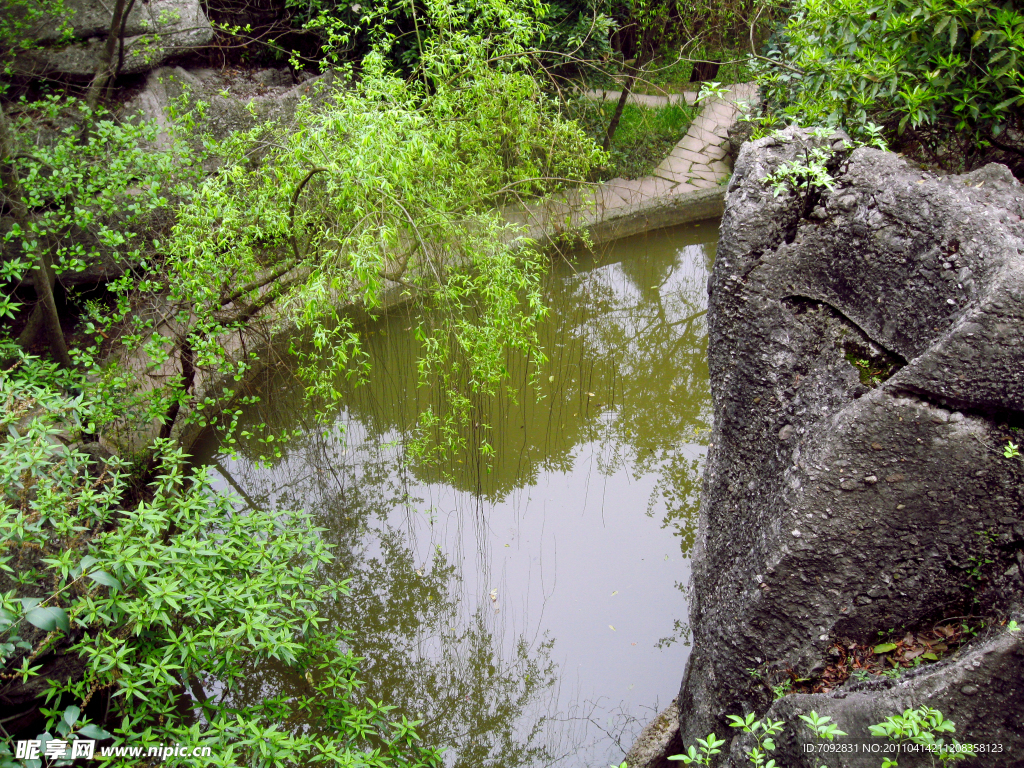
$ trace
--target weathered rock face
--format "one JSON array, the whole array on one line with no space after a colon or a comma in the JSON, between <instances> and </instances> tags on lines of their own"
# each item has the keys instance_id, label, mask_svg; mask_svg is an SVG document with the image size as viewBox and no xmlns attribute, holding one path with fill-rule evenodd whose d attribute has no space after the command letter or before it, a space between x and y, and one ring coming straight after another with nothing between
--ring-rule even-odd
<instances>
[{"instance_id":1,"label":"weathered rock face","mask_svg":"<svg viewBox=\"0 0 1024 768\"><path fill-rule=\"evenodd\" d=\"M40 24L33 35L40 47L17 56L14 71L22 76L88 79L94 75L109 32L112 16L111 5L97 0L68 0L65 5L69 13L66 23L72 42L65 40L62 20L52 19ZM135 74L151 70L167 61L211 42L215 34L198 0L136 0L125 24L124 45L124 60L119 74Z\"/></svg>"},{"instance_id":2,"label":"weathered rock face","mask_svg":"<svg viewBox=\"0 0 1024 768\"><path fill-rule=\"evenodd\" d=\"M829 648L838 641L875 641L880 631L921 629L942 618L969 613L996 619L1019 614L1024 523L1021 503L1024 463L1003 457L1002 448L1024 409L1024 191L1004 167L991 165L964 176L935 177L888 153L866 148L835 155L835 190L774 195L763 177L816 146L842 146L841 138L823 139L792 131L743 146L730 187L710 290L709 353L715 424L706 472L698 543L693 562L693 648L680 698L682 741L688 745L711 732L732 737L726 715L767 711L772 695L759 678L810 677L830 663ZM974 649L906 675L899 683L861 685L861 692L790 696L773 705L768 716L788 721L780 765L805 765L796 715L813 709L832 715L851 736L867 737L866 726L908 707L929 704L955 721L961 741L1004 743L1007 752L985 757L985 766L1014 765L1024 746L1024 633L990 632ZM850 358L867 359L884 380L872 389L864 384Z\"/></svg>"},{"instance_id":3,"label":"weathered rock face","mask_svg":"<svg viewBox=\"0 0 1024 768\"><path fill-rule=\"evenodd\" d=\"M184 95L191 104L201 100L206 106L201 128L218 138L225 138L234 132L248 130L261 123L273 120L287 127L292 121L299 105L304 99L315 105L328 91L336 79L332 72L294 84L289 70L263 69L244 74L209 69L184 69L180 67L161 67L148 74L144 88L124 105L121 111L126 115L141 113L144 118L163 126L168 124L168 107Z\"/></svg>"}]
</instances>

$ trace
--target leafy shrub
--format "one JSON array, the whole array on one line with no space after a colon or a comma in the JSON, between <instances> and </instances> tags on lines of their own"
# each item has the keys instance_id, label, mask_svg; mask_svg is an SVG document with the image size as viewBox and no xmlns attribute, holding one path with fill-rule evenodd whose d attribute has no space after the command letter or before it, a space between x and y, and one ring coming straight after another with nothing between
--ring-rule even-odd
<instances>
[{"instance_id":1,"label":"leafy shrub","mask_svg":"<svg viewBox=\"0 0 1024 768\"><path fill-rule=\"evenodd\" d=\"M422 344L421 371L441 377L440 391L451 395L422 418L452 440L460 424L466 424L470 396L494 391L505 374L505 349L537 350L533 323L543 311L538 282L546 261L526 247L515 248L516 232L497 207L558 189L585 176L602 155L578 126L559 116L557 107L523 66L521 45L511 36L499 43L460 33L424 45L424 78L408 80L393 72L382 54L367 55L358 84L325 92L320 106L303 105L296 118L300 129L282 136L274 125L233 136L218 149L223 161L217 173L199 185L188 205L182 206L163 266L169 300L196 313L195 365L209 367L226 356L221 339L256 308L275 301L279 317L295 318L312 340L304 370L312 391L329 400L337 395L336 376L359 374L363 356L345 310L354 304L374 310L403 293L441 311L421 314L418 336ZM255 147L268 148L256 169L248 158Z\"/></svg>"},{"instance_id":2,"label":"leafy shrub","mask_svg":"<svg viewBox=\"0 0 1024 768\"><path fill-rule=\"evenodd\" d=\"M772 44L770 57L786 65L763 64L761 78L773 117L780 122L843 127L855 137L870 140L873 123L882 127L889 142L948 168L973 167L1003 149L1019 162L1024 144L1024 82L1021 67L1024 57L1024 18L1011 3L996 4L987 0L890 0L880 3L863 0L801 0Z\"/></svg>"},{"instance_id":3,"label":"leafy shrub","mask_svg":"<svg viewBox=\"0 0 1024 768\"><path fill-rule=\"evenodd\" d=\"M48 680L48 729L64 737L113 738L115 742L147 747L171 742L212 747L213 765L279 765L360 758L368 766L433 766L438 753L416 745L415 722L390 723L387 706L359 699L358 658L345 648L345 635L323 625L317 603L347 587L318 577L319 566L332 558L317 529L302 512L238 510L230 497L213 493L205 475L188 473L183 455L166 442L157 446L160 470L141 498L130 493L132 468L114 458L101 462L59 438L79 436L92 420L94 404L85 393L70 398L60 389L82 381L26 355L14 369L0 375L0 398L6 405L0 424L8 436L0 446L0 476L6 478L0 502L0 566L7 589L0 597L0 658L6 678L29 682L49 652L68 646L81 657L83 671L66 682ZM271 659L305 670L310 689L290 697L269 699L241 708L229 708L205 694L211 684L228 691L249 672L250 665ZM95 704L106 698L112 734L104 733L82 713L103 716ZM294 734L281 725L300 709L315 728Z\"/></svg>"}]
</instances>

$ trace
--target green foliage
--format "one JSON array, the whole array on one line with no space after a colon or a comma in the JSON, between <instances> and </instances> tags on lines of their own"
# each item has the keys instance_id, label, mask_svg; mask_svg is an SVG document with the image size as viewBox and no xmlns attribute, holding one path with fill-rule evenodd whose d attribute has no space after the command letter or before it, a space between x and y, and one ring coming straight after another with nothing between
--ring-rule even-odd
<instances>
[{"instance_id":1,"label":"green foliage","mask_svg":"<svg viewBox=\"0 0 1024 768\"><path fill-rule=\"evenodd\" d=\"M686 104L674 103L663 107L650 108L634 104L626 104L617 130L615 143L608 153L608 162L601 167L596 177L601 180L616 178L640 178L650 174L685 134L697 111ZM567 113L581 125L588 134L597 140L603 137L615 105L611 102L597 102L587 98L569 103Z\"/></svg>"},{"instance_id":2,"label":"green foliage","mask_svg":"<svg viewBox=\"0 0 1024 768\"><path fill-rule=\"evenodd\" d=\"M774 759L767 758L767 753L774 751L775 747L774 737L781 733L784 727L784 721L758 720L753 713L748 713L745 717L741 717L733 715L729 716L730 721L730 727L739 728L745 733L751 734L755 741L755 745L745 750L749 762L758 768L777 768Z\"/></svg>"},{"instance_id":3,"label":"green foliage","mask_svg":"<svg viewBox=\"0 0 1024 768\"><path fill-rule=\"evenodd\" d=\"M71 37L72 29L70 19L71 15L65 7L63 0L6 0L4 7L4 13L0 15L0 76L10 77L12 61L16 55L37 45L32 33L42 24L53 24L59 39L66 40ZM7 83L0 77L0 95L6 91Z\"/></svg>"},{"instance_id":4,"label":"green foliage","mask_svg":"<svg viewBox=\"0 0 1024 768\"><path fill-rule=\"evenodd\" d=\"M416 746L416 723L390 721L387 706L359 699L358 658L345 649L345 636L323 626L317 604L347 587L318 577L319 567L332 558L320 533L303 513L249 510L240 515L232 498L213 493L205 476L188 474L183 454L164 441L155 447L161 467L141 500L129 494L132 468L116 458L100 461L57 438L67 434L74 440L94 417L95 402L85 393L70 398L59 388L85 382L36 359L23 355L16 366L0 376L0 397L7 403L0 424L9 435L0 447L0 474L7 479L0 500L0 568L8 580L31 563L35 574L0 596L0 651L4 672L28 680L40 670L33 662L59 646L68 646L81 657L85 671L67 682L48 681L49 728L62 736L106 737L80 713L98 695L108 696L114 742L141 746L177 742L211 746L215 765L274 764L362 759L369 766L429 766L438 764L437 754ZM227 692L249 674L247 665L270 659L305 670L310 691L234 709L205 696L202 680L214 680ZM307 733L293 735L279 726L298 710L316 726Z\"/></svg>"},{"instance_id":5,"label":"green foliage","mask_svg":"<svg viewBox=\"0 0 1024 768\"><path fill-rule=\"evenodd\" d=\"M360 58L371 52L384 53L392 63L413 72L433 66L429 60L438 47L453 42L452 37L499 40L523 50L535 50L544 37L545 27L541 20L548 14L548 8L536 0L477 0L456 4L441 3L436 0L368 0L364 3L340 2L336 0L285 0L285 6L293 15L293 23L318 36L321 42L321 66L337 65L349 58Z\"/></svg>"},{"instance_id":6,"label":"green foliage","mask_svg":"<svg viewBox=\"0 0 1024 768\"><path fill-rule=\"evenodd\" d=\"M848 735L846 733L838 729L837 725L831 722L831 717L827 716L820 716L813 710L807 715L801 715L800 718L814 734L815 738L829 741L833 741L836 737Z\"/></svg>"},{"instance_id":7,"label":"green foliage","mask_svg":"<svg viewBox=\"0 0 1024 768\"><path fill-rule=\"evenodd\" d=\"M667 756L668 760L682 761L686 765L712 766L711 758L721 752L720 747L725 744L725 739L718 739L713 732L705 739L697 739L698 749L691 745L685 754Z\"/></svg>"},{"instance_id":8,"label":"green foliage","mask_svg":"<svg viewBox=\"0 0 1024 768\"><path fill-rule=\"evenodd\" d=\"M610 36L619 26L609 13L608 4L599 0L586 0L582 2L549 2L543 8L543 21L546 25L543 44L545 49L544 60L554 63L588 61L604 59L612 54Z\"/></svg>"},{"instance_id":9,"label":"green foliage","mask_svg":"<svg viewBox=\"0 0 1024 768\"><path fill-rule=\"evenodd\" d=\"M147 441L143 426L169 431L180 411L185 422L210 425L254 362L237 335L258 319L270 326L298 326L307 337L297 345L312 395L330 403L338 396L338 376L362 377L367 359L347 313L414 299L419 303L420 371L438 395L422 417L425 453L461 441L477 399L495 392L505 377L505 351L514 348L541 362L533 324L543 313L539 285L547 260L524 244L497 207L558 190L585 176L604 157L576 125L562 118L529 69L528 42L537 36L529 15L502 3L454 7L434 1L422 9L434 32L418 44L418 78L406 79L390 68L387 45L365 58L355 84L343 72L338 86L299 108L293 129L270 124L215 142L200 132L202 103L167 127L119 121L54 100L18 105L12 123L20 145L12 163L28 219L5 233L3 279L14 286L44 253L65 276L108 262L124 273L81 305L80 341L72 356L79 369L62 372L0 339L2 357L14 365L0 374L9 437L0 449L0 471L6 479L0 513L3 580L0 649L5 673L29 681L47 653L70 648L82 657L83 673L49 688L49 728L63 737L98 733L82 712L108 696L116 742L213 744L217 765L328 762L374 766L435 766L438 754L416 746L416 723L390 721L389 707L361 698L356 663L343 634L327 630L317 608L327 597L345 594L345 584L321 580L318 570L330 557L319 530L301 513L245 511L185 469L184 457L166 440ZM259 663L271 660L304 670L309 691L229 708L204 694L210 680L229 692ZM117 432L138 438L138 461L93 461L77 442ZM312 728L294 733L284 725L299 711ZM25 312L4 294L3 315ZM229 443L239 412L226 413Z\"/></svg>"},{"instance_id":10,"label":"green foliage","mask_svg":"<svg viewBox=\"0 0 1024 768\"><path fill-rule=\"evenodd\" d=\"M145 269L153 253L153 243L139 233L152 227L153 218L169 206L169 196L184 194L184 183L196 182L198 166L183 145L173 145L166 151L151 150L159 138L155 124L116 121L102 110L92 114L82 102L51 97L40 101L20 104L12 115L12 132L21 139L11 162L20 182L21 201L32 216L25 230L16 222L3 235L5 257L0 277L12 286L25 278L43 250L47 252L58 277L83 271L105 260L114 268L127 271ZM6 290L0 300L0 316L12 317L20 307ZM88 139L83 142L77 128L87 120L94 120Z\"/></svg>"},{"instance_id":11,"label":"green foliage","mask_svg":"<svg viewBox=\"0 0 1024 768\"><path fill-rule=\"evenodd\" d=\"M549 192L586 175L602 154L577 126L562 118L523 65L521 44L513 33L496 41L454 30L448 37L423 43L423 78L409 80L392 73L383 54L366 56L358 83L324 92L317 107L305 104L296 117L301 129L283 135L272 125L234 136L217 149L223 160L218 172L199 186L189 204L181 208L164 266L171 302L191 307L215 355L225 355L218 340L238 322L227 306L257 306L273 298L278 317L295 319L311 340L303 370L313 393L332 402L339 397L338 376L360 376L364 359L347 311L354 304L373 311L395 301L416 298L424 309L419 325L424 383L436 376L446 397L421 417L443 447L468 423L473 395L493 393L505 374L504 349L519 349L541 361L533 327L544 311L538 291L545 260L517 240L517 230L506 223L497 206ZM257 169L247 160L254 147L269 147ZM435 3L431 10L449 16L456 11ZM209 366L209 355L197 348L197 356Z\"/></svg>"},{"instance_id":12,"label":"green foliage","mask_svg":"<svg viewBox=\"0 0 1024 768\"><path fill-rule=\"evenodd\" d=\"M901 715L892 715L881 723L869 726L871 735L885 737L900 744L914 744L930 755L933 765L937 759L942 764L963 760L973 753L972 746L953 739L947 744L941 734L955 733L955 724L945 719L939 710L925 706L916 709L908 709ZM765 768L777 768L775 761L767 757L767 753L775 750L774 738L784 730L785 723L781 721L759 720L752 712L744 717L730 715L731 726L753 735L757 745L746 750L748 761L753 765ZM689 765L713 766L712 756L721 752L720 748L725 742L710 734L707 739L698 739L699 751L691 745L685 754L670 756L668 760L680 760ZM800 719L818 740L833 741L838 737L849 735L839 729L830 717L818 715L813 709L808 715L801 715ZM889 758L883 758L882 768L898 768L897 762Z\"/></svg>"},{"instance_id":13,"label":"green foliage","mask_svg":"<svg viewBox=\"0 0 1024 768\"><path fill-rule=\"evenodd\" d=\"M808 151L803 159L786 162L763 179L771 186L775 198L790 191L806 194L813 190L834 189L835 183L827 164L833 158L833 152L827 147L817 146Z\"/></svg>"},{"instance_id":14,"label":"green foliage","mask_svg":"<svg viewBox=\"0 0 1024 768\"><path fill-rule=\"evenodd\" d=\"M802 0L796 4L768 57L785 65L761 63L761 83L765 90L771 118L782 123L844 127L853 137L867 140L881 128L888 142L913 149L946 166L969 163L1006 139L1006 130L1020 125L1024 95L1020 64L1024 58L1024 18L1011 3L995 3L988 0L890 0L881 4L864 0Z\"/></svg>"},{"instance_id":15,"label":"green foliage","mask_svg":"<svg viewBox=\"0 0 1024 768\"><path fill-rule=\"evenodd\" d=\"M902 715L892 715L881 723L869 726L872 735L885 737L900 744L912 744L923 748L929 755L934 766L936 759L943 765L965 759L974 752L970 744L963 744L952 738L948 744L940 734L955 734L955 724L945 718L939 710L923 705L919 708L905 710ZM885 757L881 768L897 768L897 762Z\"/></svg>"}]
</instances>

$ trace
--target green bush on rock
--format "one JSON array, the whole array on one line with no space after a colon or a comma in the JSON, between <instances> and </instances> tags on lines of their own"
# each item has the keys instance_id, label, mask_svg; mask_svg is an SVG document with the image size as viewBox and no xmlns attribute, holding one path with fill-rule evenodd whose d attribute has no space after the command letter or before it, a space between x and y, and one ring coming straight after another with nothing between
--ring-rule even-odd
<instances>
[{"instance_id":1,"label":"green bush on rock","mask_svg":"<svg viewBox=\"0 0 1024 768\"><path fill-rule=\"evenodd\" d=\"M986 0L890 0L880 3L863 0L800 0L771 45L770 57L782 65L758 61L772 119L780 122L843 127L854 137L869 141L874 124L882 127L889 144L951 169L972 168L1001 149L1018 162L1024 148L1024 80L1020 77L1024 51L1024 18L1013 3L997 3Z\"/></svg>"},{"instance_id":2,"label":"green bush on rock","mask_svg":"<svg viewBox=\"0 0 1024 768\"><path fill-rule=\"evenodd\" d=\"M888 738L904 751L929 755L933 765L962 761L973 753L972 746L953 739L947 744L942 734L955 734L955 724L945 718L939 710L924 705L889 717L881 723L869 726L871 736ZM749 734L756 744L745 749L746 760L757 768L783 768L767 755L776 749L774 738L784 731L784 721L761 720L751 713L744 717L730 715L730 726ZM668 756L667 760L680 761L686 765L696 765L711 768L715 763L714 756L720 754L725 741L712 733L705 739L698 739L697 747L689 746L685 754ZM831 717L819 715L813 710L807 715L801 715L800 719L818 742L834 742L838 737L849 735L837 728ZM881 768L898 768L898 762L891 755L898 757L899 752L883 750ZM835 753L842 754L843 750L839 749ZM620 768L627 768L624 762Z\"/></svg>"}]
</instances>

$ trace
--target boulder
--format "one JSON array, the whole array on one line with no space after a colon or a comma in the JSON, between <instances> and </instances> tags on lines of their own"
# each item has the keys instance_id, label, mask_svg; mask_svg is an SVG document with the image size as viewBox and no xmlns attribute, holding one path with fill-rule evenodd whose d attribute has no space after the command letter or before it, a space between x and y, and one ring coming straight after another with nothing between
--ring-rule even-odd
<instances>
[{"instance_id":1,"label":"boulder","mask_svg":"<svg viewBox=\"0 0 1024 768\"><path fill-rule=\"evenodd\" d=\"M677 701L673 700L671 704L659 713L656 718L647 724L623 760L629 768L669 768L680 763L669 762L668 757L682 752L682 745L679 739L679 710Z\"/></svg>"},{"instance_id":2,"label":"boulder","mask_svg":"<svg viewBox=\"0 0 1024 768\"><path fill-rule=\"evenodd\" d=\"M248 130L261 123L274 121L285 127L291 125L299 104L305 99L315 103L326 96L337 81L333 71L295 84L288 70L266 69L243 72L232 70L200 69L185 69L181 67L161 67L148 74L144 88L121 107L123 115L138 114L161 125L168 125L169 107L183 97L190 103L203 102L205 106L200 128L217 138L224 138L235 132Z\"/></svg>"},{"instance_id":3,"label":"boulder","mask_svg":"<svg viewBox=\"0 0 1024 768\"><path fill-rule=\"evenodd\" d=\"M32 33L39 46L19 55L14 62L14 74L37 78L56 78L86 80L92 78L108 36L112 17L110 5L99 0L66 0L67 18L49 19L39 24ZM214 31L198 0L136 0L125 26L124 61L119 74L137 74L156 68L171 59L208 44L213 40Z\"/></svg>"},{"instance_id":4,"label":"boulder","mask_svg":"<svg viewBox=\"0 0 1024 768\"><path fill-rule=\"evenodd\" d=\"M680 694L681 741L688 745L711 732L732 739L728 716L752 712L786 720L790 740L803 729L794 716L812 709L830 714L852 738L864 738L863 726L910 706L933 705L956 723L961 741L1003 740L1004 756L986 755L986 766L1011 765L1024 750L1024 660L1019 634L995 629L1002 620L1020 616L1024 557L1023 462L1002 455L1024 408L1024 191L1005 167L990 165L964 176L936 176L891 153L863 147L850 152L845 135L817 136L793 129L743 146L731 181L709 293L709 357L714 417L693 566L693 647ZM915 631L964 614L987 627L973 645L890 685L876 682L854 696L849 683L826 693L788 696L773 705L772 684L818 677L847 643L876 643L880 633ZM806 163L817 149L826 156L834 187L776 188L765 179L786 163ZM803 765L792 742L781 765ZM741 764L741 739L731 744L733 765ZM984 698L962 693L977 686Z\"/></svg>"}]
</instances>

